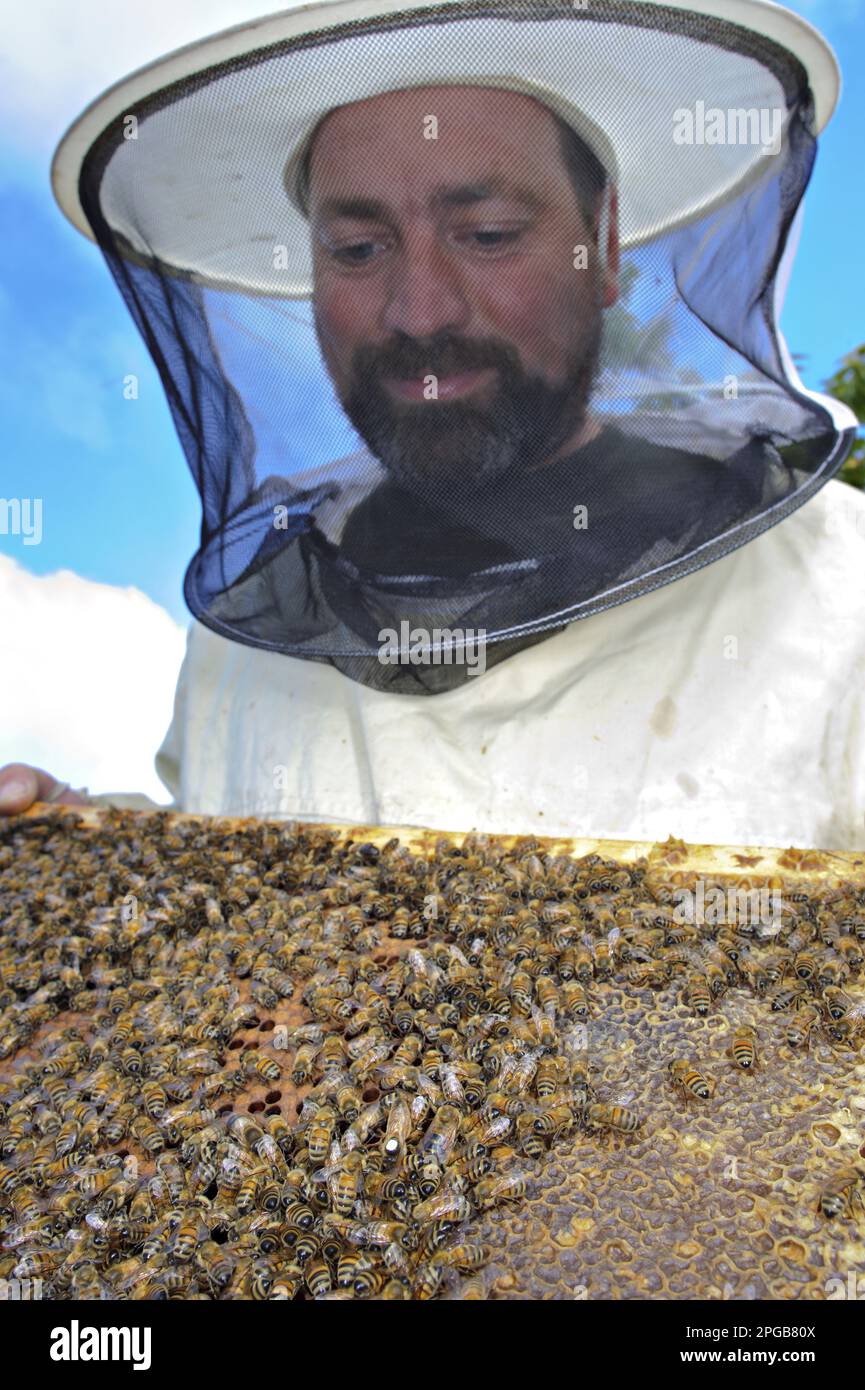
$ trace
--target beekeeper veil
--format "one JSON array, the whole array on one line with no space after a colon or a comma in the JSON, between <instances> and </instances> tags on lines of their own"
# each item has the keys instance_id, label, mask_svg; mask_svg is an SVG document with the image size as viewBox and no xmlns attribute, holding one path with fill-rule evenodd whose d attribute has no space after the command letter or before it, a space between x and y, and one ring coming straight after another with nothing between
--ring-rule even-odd
<instances>
[{"instance_id":1,"label":"beekeeper veil","mask_svg":"<svg viewBox=\"0 0 865 1390\"><path fill-rule=\"evenodd\" d=\"M524 0L354 3L309 6L221 34L170 56L113 88L74 124L55 157L54 186L66 213L99 244L157 366L202 503L201 542L185 576L185 597L196 618L228 639L324 663L375 689L418 694L449 691L525 645L712 562L775 524L814 494L841 467L857 422L842 405L804 391L777 325L785 250L839 86L832 50L804 20L762 0L697 0L692 4Z\"/></svg>"}]
</instances>

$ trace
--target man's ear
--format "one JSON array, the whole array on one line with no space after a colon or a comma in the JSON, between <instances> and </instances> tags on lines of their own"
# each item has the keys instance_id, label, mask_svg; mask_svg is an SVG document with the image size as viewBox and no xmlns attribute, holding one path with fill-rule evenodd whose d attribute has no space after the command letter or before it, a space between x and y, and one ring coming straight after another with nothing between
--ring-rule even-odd
<instances>
[{"instance_id":1,"label":"man's ear","mask_svg":"<svg viewBox=\"0 0 865 1390\"><path fill-rule=\"evenodd\" d=\"M615 304L619 296L618 279L620 264L620 251L618 217L618 201L617 188L609 183L602 194L596 227L596 239L602 260L602 307L608 308Z\"/></svg>"}]
</instances>

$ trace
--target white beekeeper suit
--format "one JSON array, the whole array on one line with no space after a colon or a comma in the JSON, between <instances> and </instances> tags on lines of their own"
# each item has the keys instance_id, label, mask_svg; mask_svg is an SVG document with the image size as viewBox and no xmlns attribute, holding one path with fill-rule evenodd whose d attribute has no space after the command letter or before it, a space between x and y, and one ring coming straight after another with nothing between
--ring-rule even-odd
<instances>
[{"instance_id":1,"label":"white beekeeper suit","mask_svg":"<svg viewBox=\"0 0 865 1390\"><path fill-rule=\"evenodd\" d=\"M377 693L326 666L246 647L192 623L169 730L156 758L157 769L179 809L196 812L384 824L415 824L444 829L653 840L673 834L687 841L855 849L865 841L865 495L835 480L798 511L744 547L668 586L583 620L449 693L431 698ZM144 806L146 799L106 796L101 801Z\"/></svg>"}]
</instances>

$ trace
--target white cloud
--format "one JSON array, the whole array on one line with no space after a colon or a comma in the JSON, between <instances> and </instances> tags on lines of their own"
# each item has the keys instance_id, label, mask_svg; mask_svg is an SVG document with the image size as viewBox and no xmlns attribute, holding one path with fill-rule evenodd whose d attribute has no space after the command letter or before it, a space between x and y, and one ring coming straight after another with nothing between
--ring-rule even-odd
<instances>
[{"instance_id":1,"label":"white cloud","mask_svg":"<svg viewBox=\"0 0 865 1390\"><path fill-rule=\"evenodd\" d=\"M3 19L3 55L0 59L0 111L7 137L27 151L50 154L66 127L103 90L137 69L175 49L223 29L295 6L274 0L149 0L146 5L104 0L39 0L34 4L23 3L7 6Z\"/></svg>"},{"instance_id":2,"label":"white cloud","mask_svg":"<svg viewBox=\"0 0 865 1390\"><path fill-rule=\"evenodd\" d=\"M0 57L0 114L7 137L27 152L49 157L65 129L80 112L104 90L132 72L178 48L226 28L298 7L287 0L151 0L145 5L116 0L39 0L7 6L3 21L3 53ZM790 0L790 6L818 24L825 18L851 19L862 13L865 0Z\"/></svg>"},{"instance_id":3,"label":"white cloud","mask_svg":"<svg viewBox=\"0 0 865 1390\"><path fill-rule=\"evenodd\" d=\"M185 649L185 632L166 611L134 587L122 588L90 581L67 569L41 577L27 571L10 555L0 554L0 611L3 615L3 678L0 684L0 766L13 761L40 766L75 786L87 785L91 792L142 792L165 805L171 798L154 771L153 760L171 719L176 680Z\"/></svg>"}]
</instances>

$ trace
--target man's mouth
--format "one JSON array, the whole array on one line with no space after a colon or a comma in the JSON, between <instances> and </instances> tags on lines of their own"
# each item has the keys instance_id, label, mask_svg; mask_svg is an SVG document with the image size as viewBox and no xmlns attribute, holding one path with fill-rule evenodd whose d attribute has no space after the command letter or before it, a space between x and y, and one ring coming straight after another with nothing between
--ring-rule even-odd
<instances>
[{"instance_id":1,"label":"man's mouth","mask_svg":"<svg viewBox=\"0 0 865 1390\"><path fill-rule=\"evenodd\" d=\"M402 399L415 401L452 399L470 394L490 382L495 373L496 368L476 368L457 373L436 377L431 373L415 378L402 378L387 376L383 378L384 385L391 394Z\"/></svg>"}]
</instances>

